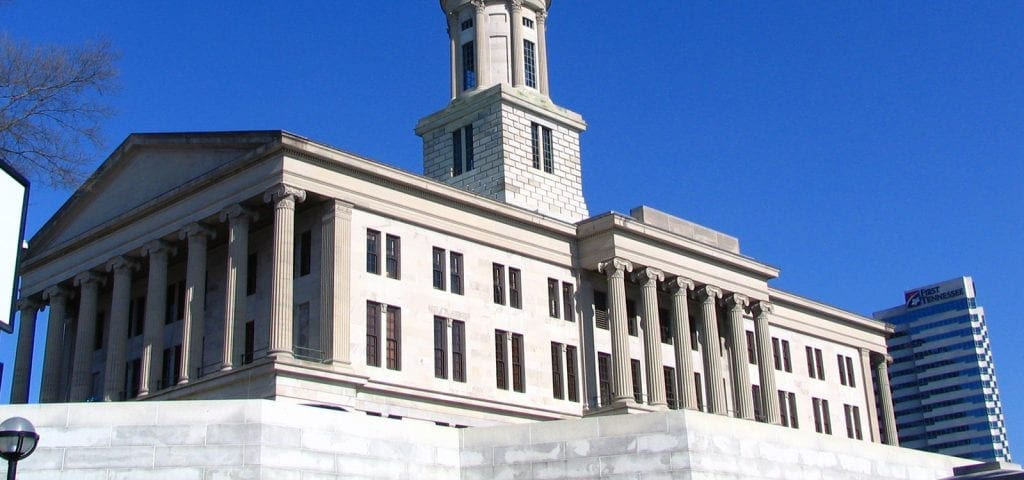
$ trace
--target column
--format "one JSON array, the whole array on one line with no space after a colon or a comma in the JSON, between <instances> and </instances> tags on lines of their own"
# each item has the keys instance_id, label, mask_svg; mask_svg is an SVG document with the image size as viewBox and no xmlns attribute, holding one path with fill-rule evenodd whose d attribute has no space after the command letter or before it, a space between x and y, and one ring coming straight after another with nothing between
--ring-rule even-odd
<instances>
[{"instance_id":1,"label":"column","mask_svg":"<svg viewBox=\"0 0 1024 480\"><path fill-rule=\"evenodd\" d=\"M727 408L723 382L720 339L718 331L716 307L715 309L716 299L721 298L722 293L719 288L709 285L705 285L695 291L696 297L701 304L700 331L703 343L702 352L708 411L717 414L727 414Z\"/></svg>"},{"instance_id":2,"label":"column","mask_svg":"<svg viewBox=\"0 0 1024 480\"><path fill-rule=\"evenodd\" d=\"M485 3L483 0L471 0L475 10L474 24L476 76L477 80L476 84L478 89L482 88L489 84L490 63L488 58L489 56L489 45L487 34Z\"/></svg>"},{"instance_id":3,"label":"column","mask_svg":"<svg viewBox=\"0 0 1024 480\"><path fill-rule=\"evenodd\" d=\"M598 270L607 276L607 282L612 344L612 374L613 404L621 404L634 402L632 389L626 308L624 273L632 271L632 263L619 258L614 258L598 265Z\"/></svg>"},{"instance_id":4,"label":"column","mask_svg":"<svg viewBox=\"0 0 1024 480\"><path fill-rule=\"evenodd\" d=\"M65 347L63 343L67 301L73 291L64 286L56 285L45 289L44 294L44 299L48 299L50 306L49 310L46 343L44 354L43 375L39 401L46 403L60 402L62 357Z\"/></svg>"},{"instance_id":5,"label":"column","mask_svg":"<svg viewBox=\"0 0 1024 480\"><path fill-rule=\"evenodd\" d=\"M246 293L246 284L248 261L248 244L250 224L259 217L256 213L236 203L222 211L219 218L221 222L228 221L228 255L226 273L224 310L223 345L221 364L221 371L231 370L238 357L235 351L237 347L235 339L238 330L236 326L245 319Z\"/></svg>"},{"instance_id":6,"label":"column","mask_svg":"<svg viewBox=\"0 0 1024 480\"><path fill-rule=\"evenodd\" d=\"M899 444L894 412L891 389L890 385L887 365L892 359L887 355L872 352L871 356L871 360L874 365L877 378L878 378L878 388L882 421L881 427L885 437L885 443L889 445L898 446Z\"/></svg>"},{"instance_id":7,"label":"column","mask_svg":"<svg viewBox=\"0 0 1024 480\"><path fill-rule=\"evenodd\" d=\"M510 27L511 40L511 62L513 85L517 87L525 84L525 77L523 53L522 14L522 6L523 0L509 0L509 4L511 23Z\"/></svg>"},{"instance_id":8,"label":"column","mask_svg":"<svg viewBox=\"0 0 1024 480\"><path fill-rule=\"evenodd\" d=\"M293 308L294 230L294 215L296 203L304 200L307 192L284 184L280 184L267 191L264 195L264 201L273 204L274 212L271 288L270 322L271 326L268 356L293 357L292 322Z\"/></svg>"},{"instance_id":9,"label":"column","mask_svg":"<svg viewBox=\"0 0 1024 480\"><path fill-rule=\"evenodd\" d=\"M692 358L692 351L687 293L695 287L692 280L684 277L676 276L664 284L663 288L671 295L671 312L674 322L673 341L676 369L676 378L678 397L681 403L681 408L693 410L697 410L696 390L694 384L694 372Z\"/></svg>"},{"instance_id":10,"label":"column","mask_svg":"<svg viewBox=\"0 0 1024 480\"><path fill-rule=\"evenodd\" d=\"M180 358L180 377L176 382L180 385L187 384L193 373L197 379L202 375L202 345L205 328L205 304L207 253L207 240L214 237L214 230L199 223L190 223L179 234L179 239L187 239L187 253L185 299L185 307L182 324L182 354Z\"/></svg>"},{"instance_id":11,"label":"column","mask_svg":"<svg viewBox=\"0 0 1024 480\"><path fill-rule=\"evenodd\" d=\"M110 318L108 333L103 401L114 401L123 399L122 394L124 386L127 340L129 327L132 280L132 272L140 267L138 262L126 256L120 256L112 259L106 265L107 270L113 273L113 279Z\"/></svg>"},{"instance_id":12,"label":"column","mask_svg":"<svg viewBox=\"0 0 1024 480\"><path fill-rule=\"evenodd\" d=\"M20 322L10 400L11 404L23 404L28 402L29 386L30 382L35 334L36 317L41 305L39 301L30 297L18 300L17 307L20 313L19 320Z\"/></svg>"},{"instance_id":13,"label":"column","mask_svg":"<svg viewBox=\"0 0 1024 480\"><path fill-rule=\"evenodd\" d=\"M546 38L546 21L547 11L541 11L536 13L536 23L538 46L538 71L539 89L542 94L549 96L547 59Z\"/></svg>"},{"instance_id":14,"label":"column","mask_svg":"<svg viewBox=\"0 0 1024 480\"><path fill-rule=\"evenodd\" d=\"M766 422L775 425L781 424L781 418L775 378L774 359L771 349L771 339L769 329L769 316L773 311L773 306L765 301L758 301L751 306L751 311L754 316L758 368L761 391L761 400Z\"/></svg>"},{"instance_id":15,"label":"column","mask_svg":"<svg viewBox=\"0 0 1024 480\"><path fill-rule=\"evenodd\" d=\"M640 313L643 323L644 335L645 363L647 379L647 403L652 406L667 407L662 360L660 334L660 324L657 293L657 282L663 279L665 275L659 270L651 267L647 267L633 274L633 280L641 285L642 299Z\"/></svg>"},{"instance_id":16,"label":"column","mask_svg":"<svg viewBox=\"0 0 1024 480\"><path fill-rule=\"evenodd\" d=\"M450 38L450 51L451 65L450 69L451 79L451 98L455 99L461 91L461 77L459 74L461 67L459 41L459 25L457 12L448 12L448 31Z\"/></svg>"},{"instance_id":17,"label":"column","mask_svg":"<svg viewBox=\"0 0 1024 480\"><path fill-rule=\"evenodd\" d=\"M151 391L159 390L162 373L160 369L162 365L165 316L166 312L166 300L168 260L174 249L169 243L161 240L155 240L143 247L143 255L149 256L149 269L144 320L143 345L140 373L140 389L138 397L146 397Z\"/></svg>"},{"instance_id":18,"label":"column","mask_svg":"<svg viewBox=\"0 0 1024 480\"><path fill-rule=\"evenodd\" d=\"M871 351L865 348L858 348L861 360L862 386L864 392L868 430L872 442L881 443L880 430L878 419L877 399L875 393L874 382L872 376Z\"/></svg>"},{"instance_id":19,"label":"column","mask_svg":"<svg viewBox=\"0 0 1024 480\"><path fill-rule=\"evenodd\" d=\"M74 402L85 401L89 399L92 389L92 364L97 314L99 288L104 282L104 277L92 271L87 271L75 276L74 285L81 288L78 321L71 381L70 400Z\"/></svg>"},{"instance_id":20,"label":"column","mask_svg":"<svg viewBox=\"0 0 1024 480\"><path fill-rule=\"evenodd\" d=\"M736 418L754 419L751 382L750 383L744 320L744 311L748 302L748 298L741 294L734 293L727 296L723 302L728 312L730 343L730 363L732 368L731 376Z\"/></svg>"},{"instance_id":21,"label":"column","mask_svg":"<svg viewBox=\"0 0 1024 480\"><path fill-rule=\"evenodd\" d=\"M351 241L351 205L336 199L329 199L322 218L321 255L321 293L320 297L321 327L321 342L325 361L348 365L350 361L350 318L348 314L350 305L350 290L349 281Z\"/></svg>"}]
</instances>

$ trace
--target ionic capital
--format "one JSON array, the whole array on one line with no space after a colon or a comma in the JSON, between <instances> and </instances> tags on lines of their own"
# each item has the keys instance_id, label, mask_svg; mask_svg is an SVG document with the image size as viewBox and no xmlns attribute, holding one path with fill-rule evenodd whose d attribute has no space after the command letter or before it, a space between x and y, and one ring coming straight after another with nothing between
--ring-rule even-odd
<instances>
[{"instance_id":1,"label":"ionic capital","mask_svg":"<svg viewBox=\"0 0 1024 480\"><path fill-rule=\"evenodd\" d=\"M264 194L263 199L265 203L270 203L277 205L283 202L287 205L304 201L306 197L305 191L289 185L282 183L268 189Z\"/></svg>"},{"instance_id":2,"label":"ionic capital","mask_svg":"<svg viewBox=\"0 0 1024 480\"><path fill-rule=\"evenodd\" d=\"M693 291L695 299L704 303L714 303L716 299L720 299L722 296L722 290L719 288L712 285L705 285Z\"/></svg>"},{"instance_id":3,"label":"ionic capital","mask_svg":"<svg viewBox=\"0 0 1024 480\"><path fill-rule=\"evenodd\" d=\"M753 302L750 306L750 310L752 314L755 318L765 316L765 317L773 313L775 307L770 302L764 301Z\"/></svg>"},{"instance_id":4,"label":"ionic capital","mask_svg":"<svg viewBox=\"0 0 1024 480\"><path fill-rule=\"evenodd\" d=\"M537 12L536 13L536 21L538 25L542 25L545 24L547 15L547 11L546 10L542 10Z\"/></svg>"},{"instance_id":5,"label":"ionic capital","mask_svg":"<svg viewBox=\"0 0 1024 480\"><path fill-rule=\"evenodd\" d=\"M43 299L50 301L51 305L55 301L64 301L73 295L73 291L67 287L60 285L55 285L45 289L43 292Z\"/></svg>"},{"instance_id":6,"label":"ionic capital","mask_svg":"<svg viewBox=\"0 0 1024 480\"><path fill-rule=\"evenodd\" d=\"M201 223L194 222L185 226L179 233L179 239L185 239L198 236L212 239L215 238L215 231L211 228Z\"/></svg>"},{"instance_id":7,"label":"ionic capital","mask_svg":"<svg viewBox=\"0 0 1024 480\"><path fill-rule=\"evenodd\" d=\"M742 310L746 308L749 300L747 296L739 293L732 293L724 297L722 301L723 306L730 310Z\"/></svg>"},{"instance_id":8,"label":"ionic capital","mask_svg":"<svg viewBox=\"0 0 1024 480\"><path fill-rule=\"evenodd\" d=\"M19 298L16 303L17 308L22 314L31 313L39 310L44 306L43 302L39 299L35 297Z\"/></svg>"},{"instance_id":9,"label":"ionic capital","mask_svg":"<svg viewBox=\"0 0 1024 480\"><path fill-rule=\"evenodd\" d=\"M119 273L125 271L129 272L140 268L140 262L130 257L122 255L112 258L106 263L105 267L108 272Z\"/></svg>"},{"instance_id":10,"label":"ionic capital","mask_svg":"<svg viewBox=\"0 0 1024 480\"><path fill-rule=\"evenodd\" d=\"M105 282L105 276L92 271L85 271L75 276L73 282L74 285L84 287L92 285L99 286L103 285Z\"/></svg>"},{"instance_id":11,"label":"ionic capital","mask_svg":"<svg viewBox=\"0 0 1024 480\"><path fill-rule=\"evenodd\" d=\"M633 281L642 285L652 285L664 279L664 275L661 270L651 267L645 267L633 273L632 277Z\"/></svg>"},{"instance_id":12,"label":"ionic capital","mask_svg":"<svg viewBox=\"0 0 1024 480\"><path fill-rule=\"evenodd\" d=\"M514 12L520 11L522 7L523 1L524 0L509 0L508 3L510 10Z\"/></svg>"},{"instance_id":13,"label":"ionic capital","mask_svg":"<svg viewBox=\"0 0 1024 480\"><path fill-rule=\"evenodd\" d=\"M224 222L230 220L240 219L244 218L250 221L256 221L259 217L258 213L255 211L239 204L233 204L220 212L219 217L219 221Z\"/></svg>"},{"instance_id":14,"label":"ionic capital","mask_svg":"<svg viewBox=\"0 0 1024 480\"><path fill-rule=\"evenodd\" d=\"M890 355L872 351L870 354L870 358L872 366L877 368L882 365L887 365L892 363L893 359Z\"/></svg>"},{"instance_id":15,"label":"ionic capital","mask_svg":"<svg viewBox=\"0 0 1024 480\"><path fill-rule=\"evenodd\" d=\"M483 13L484 10L486 5L484 0L471 0L470 3L475 7L475 11L478 13Z\"/></svg>"},{"instance_id":16,"label":"ionic capital","mask_svg":"<svg viewBox=\"0 0 1024 480\"><path fill-rule=\"evenodd\" d=\"M174 255L176 252L176 248L169 242L162 240L154 240L149 242L142 247L142 255L151 257L165 255Z\"/></svg>"},{"instance_id":17,"label":"ionic capital","mask_svg":"<svg viewBox=\"0 0 1024 480\"><path fill-rule=\"evenodd\" d=\"M672 294L681 294L685 296L687 292L694 289L694 282L689 278L681 276L675 276L663 282L662 286L663 290Z\"/></svg>"},{"instance_id":18,"label":"ionic capital","mask_svg":"<svg viewBox=\"0 0 1024 480\"><path fill-rule=\"evenodd\" d=\"M350 218L352 209L355 205L336 199L330 199L326 201L322 220L332 220L339 217L346 218Z\"/></svg>"},{"instance_id":19,"label":"ionic capital","mask_svg":"<svg viewBox=\"0 0 1024 480\"><path fill-rule=\"evenodd\" d=\"M605 274L609 277L619 276L619 277L623 276L625 272L632 272L633 266L631 262L618 257L613 258L598 264L598 271Z\"/></svg>"}]
</instances>

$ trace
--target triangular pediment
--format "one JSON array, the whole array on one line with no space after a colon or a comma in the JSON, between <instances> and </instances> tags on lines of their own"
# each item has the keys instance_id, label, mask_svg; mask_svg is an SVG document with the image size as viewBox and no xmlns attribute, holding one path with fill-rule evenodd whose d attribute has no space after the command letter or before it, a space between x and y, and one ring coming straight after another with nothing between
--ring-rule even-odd
<instances>
[{"instance_id":1,"label":"triangular pediment","mask_svg":"<svg viewBox=\"0 0 1024 480\"><path fill-rule=\"evenodd\" d=\"M280 141L282 131L267 132L152 134L132 134L125 141L68 200L29 242L30 256L62 244L137 210L232 163L244 160L260 147L269 143Z\"/></svg>"}]
</instances>

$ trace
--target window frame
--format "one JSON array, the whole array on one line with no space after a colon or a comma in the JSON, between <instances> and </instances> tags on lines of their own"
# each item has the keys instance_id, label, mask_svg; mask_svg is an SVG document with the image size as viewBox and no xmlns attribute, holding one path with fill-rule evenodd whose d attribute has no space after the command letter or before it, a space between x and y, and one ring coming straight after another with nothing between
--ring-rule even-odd
<instances>
[{"instance_id":1,"label":"window frame","mask_svg":"<svg viewBox=\"0 0 1024 480\"><path fill-rule=\"evenodd\" d=\"M371 274L378 275L381 273L381 231L368 228L366 231L366 272Z\"/></svg>"},{"instance_id":2,"label":"window frame","mask_svg":"<svg viewBox=\"0 0 1024 480\"><path fill-rule=\"evenodd\" d=\"M399 280L401 277L401 239L398 235L385 234L385 274L387 278Z\"/></svg>"}]
</instances>

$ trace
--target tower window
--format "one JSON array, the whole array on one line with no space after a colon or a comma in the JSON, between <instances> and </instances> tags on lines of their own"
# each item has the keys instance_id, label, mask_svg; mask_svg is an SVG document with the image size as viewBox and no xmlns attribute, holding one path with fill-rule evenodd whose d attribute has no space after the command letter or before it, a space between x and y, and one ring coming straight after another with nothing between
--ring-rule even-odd
<instances>
[{"instance_id":1,"label":"tower window","mask_svg":"<svg viewBox=\"0 0 1024 480\"><path fill-rule=\"evenodd\" d=\"M549 128L536 123L531 123L532 167L537 169L543 168L544 172L549 173L553 173L553 159L552 130Z\"/></svg>"},{"instance_id":2,"label":"tower window","mask_svg":"<svg viewBox=\"0 0 1024 480\"><path fill-rule=\"evenodd\" d=\"M473 134L473 126L470 124L456 130L452 134L453 161L452 172L452 176L458 176L465 172L471 171L474 167Z\"/></svg>"},{"instance_id":3,"label":"tower window","mask_svg":"<svg viewBox=\"0 0 1024 480\"><path fill-rule=\"evenodd\" d=\"M524 69L526 86L533 88L537 88L536 81L536 65L535 44L529 40L524 40Z\"/></svg>"},{"instance_id":4,"label":"tower window","mask_svg":"<svg viewBox=\"0 0 1024 480\"><path fill-rule=\"evenodd\" d=\"M463 90L469 90L476 87L475 62L475 52L474 43L471 41L462 45L463 86Z\"/></svg>"},{"instance_id":5,"label":"tower window","mask_svg":"<svg viewBox=\"0 0 1024 480\"><path fill-rule=\"evenodd\" d=\"M522 25L526 27L532 29L534 28L534 20L529 18L523 17L522 20Z\"/></svg>"},{"instance_id":6,"label":"tower window","mask_svg":"<svg viewBox=\"0 0 1024 480\"><path fill-rule=\"evenodd\" d=\"M473 27L474 26L474 22L472 18L468 18L470 19L463 20L461 23L461 30L464 31L469 29Z\"/></svg>"}]
</instances>

